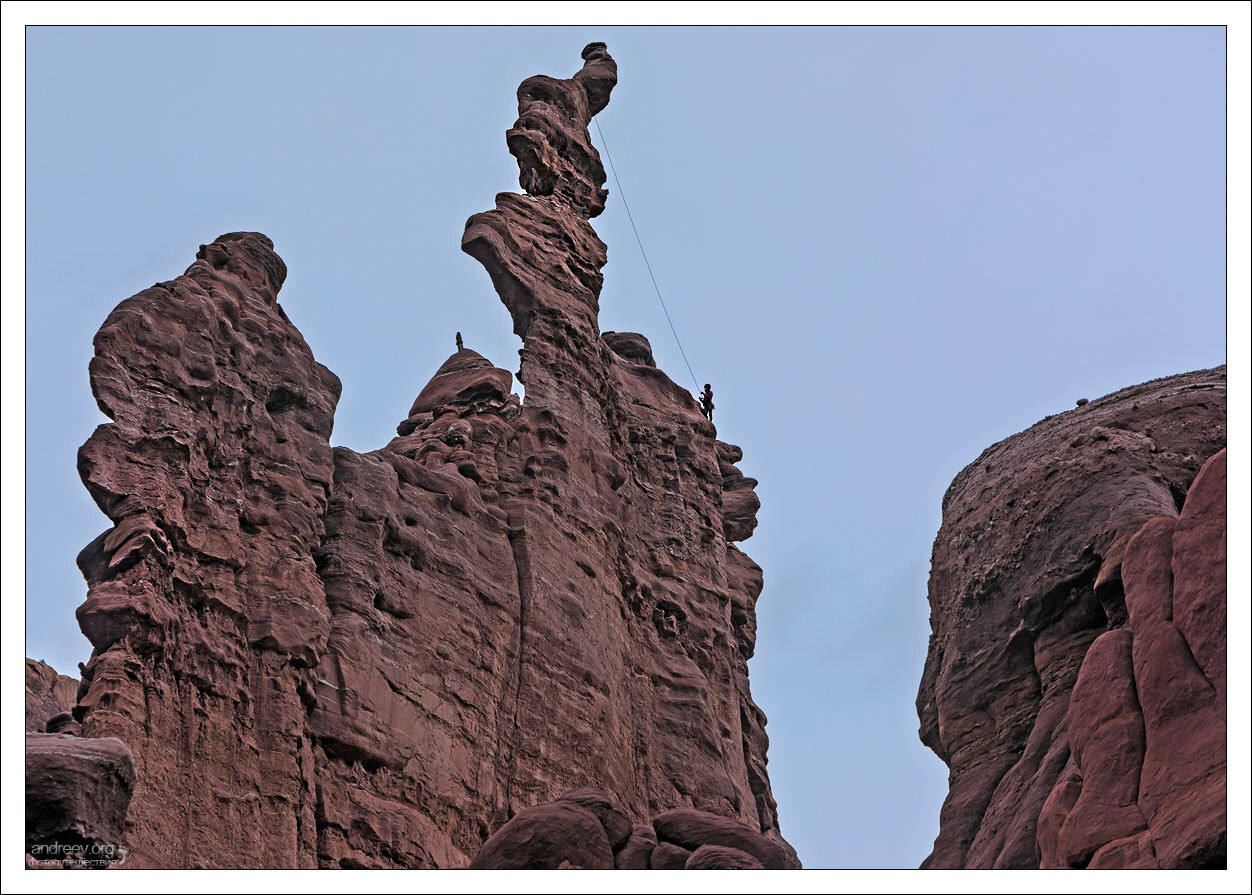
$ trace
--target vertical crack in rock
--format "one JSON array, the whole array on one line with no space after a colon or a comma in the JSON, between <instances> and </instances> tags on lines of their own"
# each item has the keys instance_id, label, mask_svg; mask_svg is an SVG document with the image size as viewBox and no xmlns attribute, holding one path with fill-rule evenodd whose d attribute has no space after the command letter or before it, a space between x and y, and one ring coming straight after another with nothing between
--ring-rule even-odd
<instances>
[{"instance_id":1,"label":"vertical crack in rock","mask_svg":"<svg viewBox=\"0 0 1252 895\"><path fill-rule=\"evenodd\" d=\"M513 554L517 578L518 596L517 653L508 741L509 746L505 765L501 770L504 776L504 804L511 812L513 784L516 773L516 759L518 748L519 722L519 697L523 690L523 676L526 668L527 632L527 609L532 600L532 570L526 542L525 522L519 521L516 525L510 524L509 541Z\"/></svg>"}]
</instances>

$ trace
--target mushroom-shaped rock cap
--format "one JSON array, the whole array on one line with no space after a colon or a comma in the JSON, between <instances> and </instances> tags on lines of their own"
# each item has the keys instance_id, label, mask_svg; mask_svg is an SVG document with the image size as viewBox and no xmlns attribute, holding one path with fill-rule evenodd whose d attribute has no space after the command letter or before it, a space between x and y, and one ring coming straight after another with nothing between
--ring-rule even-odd
<instances>
[{"instance_id":1,"label":"mushroom-shaped rock cap","mask_svg":"<svg viewBox=\"0 0 1252 895\"><path fill-rule=\"evenodd\" d=\"M450 405L465 405L479 401L506 400L512 390L512 373L495 367L484 357L471 349L460 349L448 358L417 397L409 412L409 418L419 413L434 412L439 408Z\"/></svg>"},{"instance_id":2,"label":"mushroom-shaped rock cap","mask_svg":"<svg viewBox=\"0 0 1252 895\"><path fill-rule=\"evenodd\" d=\"M570 79L558 79L540 74L526 79L517 89L519 118L505 136L509 150L518 160L519 182L528 195L550 197L563 207L585 218L592 218L603 212L608 193L604 186L606 174L588 130L591 118L607 106L611 92L617 81L617 65L602 43L591 43L583 51L584 66Z\"/></svg>"}]
</instances>

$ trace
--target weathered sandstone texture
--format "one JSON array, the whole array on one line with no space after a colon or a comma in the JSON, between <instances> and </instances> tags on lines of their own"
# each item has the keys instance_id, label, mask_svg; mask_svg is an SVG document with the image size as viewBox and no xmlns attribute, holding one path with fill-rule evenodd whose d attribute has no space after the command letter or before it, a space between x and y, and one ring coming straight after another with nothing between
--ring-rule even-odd
<instances>
[{"instance_id":1,"label":"weathered sandstone texture","mask_svg":"<svg viewBox=\"0 0 1252 895\"><path fill-rule=\"evenodd\" d=\"M943 500L943 524L935 541L929 592L933 633L917 703L923 740L948 764L950 790L941 812L939 833L925 867L1014 868L1188 868L1226 866L1226 604L1225 367L1146 382L1052 417L990 448L957 476Z\"/></svg>"},{"instance_id":2,"label":"weathered sandstone texture","mask_svg":"<svg viewBox=\"0 0 1252 895\"><path fill-rule=\"evenodd\" d=\"M606 249L589 223L606 203L605 174L586 129L616 83L616 65L602 44L590 44L573 79L529 78L518 88L519 118L506 137L527 194L505 193L467 224L461 247L485 266L521 337L525 404L512 391L512 375L468 348L456 351L420 392L390 443L368 454L329 445L340 382L320 364L276 300L287 270L267 237L232 232L203 247L184 275L125 300L97 334L90 383L109 418L79 451L80 476L114 525L83 551L78 561L90 586L78 620L93 645L74 711L86 738L117 737L134 753L137 781L127 823L128 867L465 867L494 830L568 791L591 786L603 791L548 811L570 830L618 819L586 862L645 851L629 820L685 807L736 820L795 867L794 852L782 840L766 771L765 719L747 685L762 570L734 546L756 526L755 482L738 471L739 448L721 443L690 395L656 367L644 336L599 333L597 313ZM733 858L705 852L710 865Z\"/></svg>"}]
</instances>

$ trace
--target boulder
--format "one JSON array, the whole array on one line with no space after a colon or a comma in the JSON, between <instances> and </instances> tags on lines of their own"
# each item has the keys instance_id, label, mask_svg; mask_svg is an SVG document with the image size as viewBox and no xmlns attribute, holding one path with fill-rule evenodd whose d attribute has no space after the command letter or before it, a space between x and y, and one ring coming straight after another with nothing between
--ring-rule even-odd
<instances>
[{"instance_id":1,"label":"boulder","mask_svg":"<svg viewBox=\"0 0 1252 895\"><path fill-rule=\"evenodd\" d=\"M552 802L522 811L493 834L484 844L470 865L470 869L614 869L613 854L603 827L592 811L570 803Z\"/></svg>"},{"instance_id":2,"label":"boulder","mask_svg":"<svg viewBox=\"0 0 1252 895\"><path fill-rule=\"evenodd\" d=\"M121 865L127 856L123 838L126 817L136 780L133 758L128 747L116 738L89 739L60 734L26 734L25 754L26 806L26 850L31 867L105 867Z\"/></svg>"}]
</instances>

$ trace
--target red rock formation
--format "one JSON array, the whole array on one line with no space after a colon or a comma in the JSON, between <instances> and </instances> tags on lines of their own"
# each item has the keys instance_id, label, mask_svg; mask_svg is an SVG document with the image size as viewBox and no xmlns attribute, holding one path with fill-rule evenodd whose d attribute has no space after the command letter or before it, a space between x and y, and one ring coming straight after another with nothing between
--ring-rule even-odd
<instances>
[{"instance_id":1,"label":"red rock formation","mask_svg":"<svg viewBox=\"0 0 1252 895\"><path fill-rule=\"evenodd\" d=\"M1044 866L1183 868L1225 866L1226 849L1225 577L1226 453L1224 449L1207 461L1189 491L1180 517L1151 519L1130 539L1121 562L1129 620L1126 628L1100 635L1084 660L1070 709L1072 756L1066 774L1077 794L1072 807L1059 796L1043 809L1056 842L1042 857Z\"/></svg>"},{"instance_id":2,"label":"red rock formation","mask_svg":"<svg viewBox=\"0 0 1252 895\"><path fill-rule=\"evenodd\" d=\"M487 840L470 865L470 869L614 869L614 854L605 828L591 810L560 800L524 809Z\"/></svg>"},{"instance_id":3,"label":"red rock formation","mask_svg":"<svg viewBox=\"0 0 1252 895\"><path fill-rule=\"evenodd\" d=\"M133 867L315 867L316 830L312 744L305 726L317 663L325 648L330 616L313 553L321 542L333 471L329 437L340 382L319 364L275 300L287 270L268 239L258 234L234 233L203 247L184 275L128 298L115 309L96 336L90 381L99 406L114 422L99 427L79 452L79 474L114 527L85 548L78 561L90 587L77 619L95 649L84 671L77 712L87 737L118 737L132 749L139 777L126 831Z\"/></svg>"},{"instance_id":4,"label":"red rock formation","mask_svg":"<svg viewBox=\"0 0 1252 895\"><path fill-rule=\"evenodd\" d=\"M918 700L922 739L950 766L950 787L929 867L1199 867L1225 864L1225 368L1148 382L1060 414L992 447L958 476L944 498L944 520L934 547L930 588L933 637Z\"/></svg>"},{"instance_id":5,"label":"red rock formation","mask_svg":"<svg viewBox=\"0 0 1252 895\"><path fill-rule=\"evenodd\" d=\"M78 680L59 674L52 668L41 661L25 658L25 732L45 732L48 720L65 713L71 712L77 701Z\"/></svg>"},{"instance_id":6,"label":"red rock formation","mask_svg":"<svg viewBox=\"0 0 1252 895\"><path fill-rule=\"evenodd\" d=\"M635 824L627 841L614 855L614 869L621 869L644 870L651 869L651 856L658 844L656 833L651 824Z\"/></svg>"},{"instance_id":7,"label":"red rock formation","mask_svg":"<svg viewBox=\"0 0 1252 895\"><path fill-rule=\"evenodd\" d=\"M635 825L609 793L585 788L554 801L524 809L487 839L470 865L472 869L793 869L799 866L791 849L740 820L690 809L673 809L655 818L651 825Z\"/></svg>"},{"instance_id":8,"label":"red rock formation","mask_svg":"<svg viewBox=\"0 0 1252 895\"><path fill-rule=\"evenodd\" d=\"M94 647L75 711L89 737L118 736L134 751L139 778L126 830L132 867L465 867L493 829L572 788L595 786L613 795L567 797L558 813L572 825L617 817L594 861L631 846L630 819L685 805L739 820L793 864L794 852L782 841L765 768L764 716L751 700L747 678L762 571L731 543L751 535L759 502L737 467L740 449L721 443L691 396L656 368L642 335L599 333L597 311L606 250L588 221L605 207L604 172L586 129L616 83L616 66L602 44L591 44L573 79L530 78L518 90L520 118L507 137L529 195L500 194L496 209L470 218L462 247L485 265L521 336L525 406L511 393L512 377L469 349L453 354L418 396L391 443L368 454L328 446L339 381L319 364L275 300L286 268L261 234L229 234L203 248L187 274L123 301L98 333L92 390L110 418L80 451L80 474L114 525L79 556L91 590L78 618Z\"/></svg>"}]
</instances>

